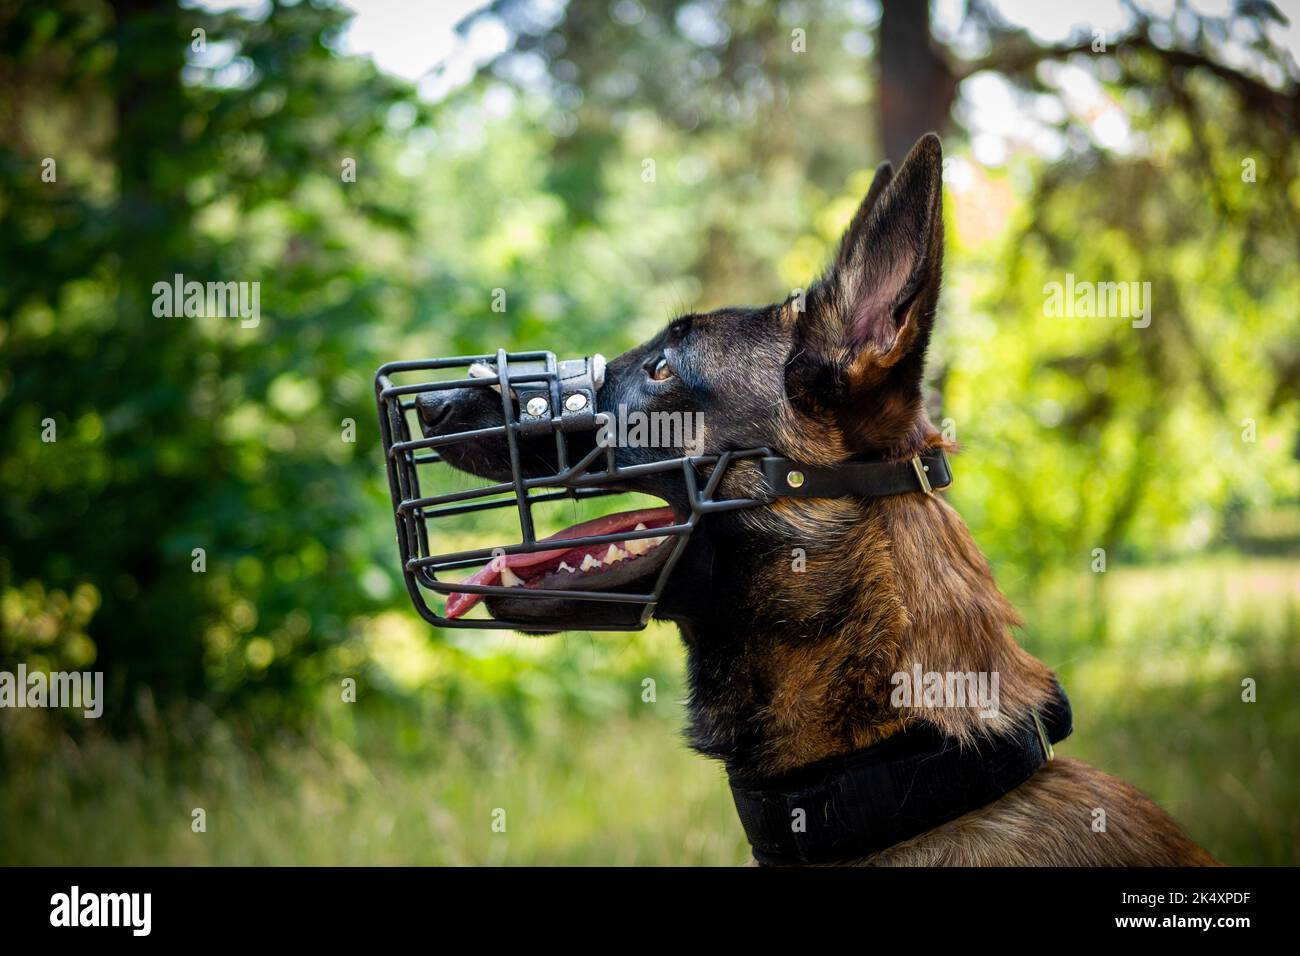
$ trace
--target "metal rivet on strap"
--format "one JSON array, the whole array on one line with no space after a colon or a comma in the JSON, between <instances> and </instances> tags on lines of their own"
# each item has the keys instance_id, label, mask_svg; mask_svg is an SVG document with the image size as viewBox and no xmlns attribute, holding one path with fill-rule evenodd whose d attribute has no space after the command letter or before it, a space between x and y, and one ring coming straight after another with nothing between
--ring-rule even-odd
<instances>
[{"instance_id":1,"label":"metal rivet on strap","mask_svg":"<svg viewBox=\"0 0 1300 956\"><path fill-rule=\"evenodd\" d=\"M583 409L587 404L587 398L583 393L577 392L568 396L565 401L565 405L566 409L572 412L577 412Z\"/></svg>"},{"instance_id":2,"label":"metal rivet on strap","mask_svg":"<svg viewBox=\"0 0 1300 956\"><path fill-rule=\"evenodd\" d=\"M789 487L798 488L802 486L805 482L805 475L800 470L792 470L787 473L786 480Z\"/></svg>"},{"instance_id":3,"label":"metal rivet on strap","mask_svg":"<svg viewBox=\"0 0 1300 956\"><path fill-rule=\"evenodd\" d=\"M529 399L526 405L526 410L529 415L535 417L541 417L545 415L549 408L549 404L545 398L539 396Z\"/></svg>"}]
</instances>

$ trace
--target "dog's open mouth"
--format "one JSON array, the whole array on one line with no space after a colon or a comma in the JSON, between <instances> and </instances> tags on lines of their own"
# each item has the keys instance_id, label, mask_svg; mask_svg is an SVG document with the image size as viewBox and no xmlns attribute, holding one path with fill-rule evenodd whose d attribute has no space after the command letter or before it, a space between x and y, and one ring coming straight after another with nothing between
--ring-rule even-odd
<instances>
[{"instance_id":1,"label":"dog's open mouth","mask_svg":"<svg viewBox=\"0 0 1300 956\"><path fill-rule=\"evenodd\" d=\"M600 591L621 587L658 569L673 551L668 542L672 535L649 535L653 530L673 525L675 520L673 508L662 507L614 513L576 524L541 540L548 542L615 534L642 534L638 537L614 542L499 556L460 583L472 585L515 587L529 589ZM448 596L444 613L451 619L460 618L487 596L480 593L451 592Z\"/></svg>"}]
</instances>

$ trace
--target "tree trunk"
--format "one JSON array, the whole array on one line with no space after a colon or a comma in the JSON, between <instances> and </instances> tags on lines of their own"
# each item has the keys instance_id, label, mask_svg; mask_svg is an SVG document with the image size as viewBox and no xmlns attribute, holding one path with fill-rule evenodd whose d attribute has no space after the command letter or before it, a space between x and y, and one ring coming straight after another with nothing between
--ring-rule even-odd
<instances>
[{"instance_id":1,"label":"tree trunk","mask_svg":"<svg viewBox=\"0 0 1300 956\"><path fill-rule=\"evenodd\" d=\"M911 147L923 134L932 131L942 134L948 129L956 88L956 79L945 58L936 48L931 38L929 4L923 0L883 0L878 39L878 78L877 91L881 138L887 157L897 165L904 159Z\"/></svg>"}]
</instances>

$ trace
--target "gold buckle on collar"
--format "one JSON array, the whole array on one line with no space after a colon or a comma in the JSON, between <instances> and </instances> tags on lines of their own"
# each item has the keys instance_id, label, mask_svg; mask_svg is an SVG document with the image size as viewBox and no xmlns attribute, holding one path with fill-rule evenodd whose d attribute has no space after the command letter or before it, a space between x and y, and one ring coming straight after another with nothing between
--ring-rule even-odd
<instances>
[{"instance_id":1,"label":"gold buckle on collar","mask_svg":"<svg viewBox=\"0 0 1300 956\"><path fill-rule=\"evenodd\" d=\"M922 463L920 455L918 454L913 456L910 462L919 480L922 490L927 496L932 495L932 487L927 474L927 467Z\"/></svg>"},{"instance_id":2,"label":"gold buckle on collar","mask_svg":"<svg viewBox=\"0 0 1300 956\"><path fill-rule=\"evenodd\" d=\"M1046 732L1045 728L1036 709L1033 713L1035 725L1047 762L1053 761L1054 757L1054 750Z\"/></svg>"}]
</instances>

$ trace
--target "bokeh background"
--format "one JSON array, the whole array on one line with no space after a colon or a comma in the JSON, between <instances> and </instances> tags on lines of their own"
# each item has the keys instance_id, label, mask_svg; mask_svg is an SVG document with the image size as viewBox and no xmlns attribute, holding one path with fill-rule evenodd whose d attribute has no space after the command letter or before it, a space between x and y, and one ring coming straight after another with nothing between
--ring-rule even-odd
<instances>
[{"instance_id":1,"label":"bokeh background","mask_svg":"<svg viewBox=\"0 0 1300 956\"><path fill-rule=\"evenodd\" d=\"M946 148L947 277L931 364L931 412L963 445L951 496L1027 620L1022 643L1057 669L1076 704L1076 733L1061 749L1139 784L1226 863L1300 864L1300 117L1298 4L1260 0L1115 3L625 0L197 4L152 0L0 2L0 668L95 669L107 678L102 721L55 711L0 710L0 863L739 863L746 851L721 770L682 745L683 657L672 628L537 640L496 632L437 633L418 621L400 586L370 381L381 361L517 347L615 355L681 311L778 300L817 275L881 158L899 159L921 131L940 129ZM153 316L151 286L177 273L204 281L261 281L261 324ZM1045 317L1044 284L1076 279L1151 282L1152 324ZM507 833L491 832L492 809L507 809ZM192 833L191 810L202 807L208 832Z\"/></svg>"}]
</instances>

